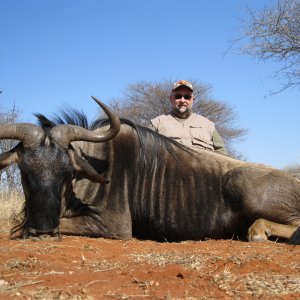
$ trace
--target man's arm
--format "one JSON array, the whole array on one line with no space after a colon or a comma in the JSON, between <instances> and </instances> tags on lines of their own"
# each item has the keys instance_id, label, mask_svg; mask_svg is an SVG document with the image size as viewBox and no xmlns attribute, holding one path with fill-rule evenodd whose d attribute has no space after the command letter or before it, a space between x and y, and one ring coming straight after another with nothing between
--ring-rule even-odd
<instances>
[{"instance_id":1,"label":"man's arm","mask_svg":"<svg viewBox=\"0 0 300 300\"><path fill-rule=\"evenodd\" d=\"M228 155L228 153L226 149L223 141L217 130L215 129L213 133L213 146L215 151L222 154Z\"/></svg>"}]
</instances>

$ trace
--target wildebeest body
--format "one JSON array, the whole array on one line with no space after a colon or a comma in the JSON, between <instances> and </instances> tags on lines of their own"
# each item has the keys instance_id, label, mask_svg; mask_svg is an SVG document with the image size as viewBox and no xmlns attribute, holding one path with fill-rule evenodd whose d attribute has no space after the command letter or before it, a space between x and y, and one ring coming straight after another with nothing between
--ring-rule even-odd
<instances>
[{"instance_id":1,"label":"wildebeest body","mask_svg":"<svg viewBox=\"0 0 300 300\"><path fill-rule=\"evenodd\" d=\"M123 238L134 236L140 238L173 241L192 239L197 240L207 238L230 238L234 236L245 236L248 228L256 219L263 218L279 223L300 222L300 185L295 179L279 171L259 165L245 163L216 153L204 150L198 153L183 149L165 138L147 129L142 129L144 154L141 154L141 147L136 131L128 125L122 125L121 130L116 138L106 144L93 144L93 148L87 143L78 143L73 145L76 150L83 155L95 169L105 177L110 179L110 184L100 186L84 179L77 181L74 185L75 198L88 201L97 212L87 221L90 217L84 217L78 230L67 230L79 221L74 219L62 219L61 230L66 233ZM153 139L157 144L153 151ZM71 200L70 207L77 203ZM97 168L100 164L104 169Z\"/></svg>"}]
</instances>

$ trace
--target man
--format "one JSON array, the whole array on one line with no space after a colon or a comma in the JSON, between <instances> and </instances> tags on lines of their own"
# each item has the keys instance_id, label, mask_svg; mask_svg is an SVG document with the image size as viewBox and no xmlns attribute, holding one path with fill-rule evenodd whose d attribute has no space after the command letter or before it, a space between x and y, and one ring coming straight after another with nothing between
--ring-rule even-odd
<instances>
[{"instance_id":1,"label":"man","mask_svg":"<svg viewBox=\"0 0 300 300\"><path fill-rule=\"evenodd\" d=\"M223 141L217 131L213 122L202 116L192 112L193 103L195 99L193 92L193 86L188 80L181 80L174 83L169 99L171 104L172 110L169 114L159 116L151 120L151 124L150 128L183 144L196 150L205 149L215 151L223 154L227 154Z\"/></svg>"}]
</instances>

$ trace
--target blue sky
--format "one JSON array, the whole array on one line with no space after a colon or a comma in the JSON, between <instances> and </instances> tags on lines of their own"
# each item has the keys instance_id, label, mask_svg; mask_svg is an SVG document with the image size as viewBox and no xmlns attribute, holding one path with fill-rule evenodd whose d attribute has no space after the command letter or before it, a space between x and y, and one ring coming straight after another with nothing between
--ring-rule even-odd
<instances>
[{"instance_id":1,"label":"blue sky","mask_svg":"<svg viewBox=\"0 0 300 300\"><path fill-rule=\"evenodd\" d=\"M57 112L67 104L84 111L92 120L98 109L89 96L93 94L107 103L112 99L121 95L127 85L141 80L158 81L168 79L197 79L212 86L212 95L215 99L224 101L233 107L239 117L238 126L249 129L249 133L243 140L235 145L235 149L244 155L249 161L268 164L278 168L300 163L299 115L300 107L300 93L296 90L285 91L272 97L265 97L271 89L275 90L280 88L280 84L272 77L275 70L281 66L272 62L262 63L250 57L233 54L223 55L228 48L232 38L239 36L245 6L258 10L272 5L277 2L272 0L211 0L207 1L197 0L112 0L108 1L92 0L0 0L0 91L0 109L10 108L14 104L22 110L21 120L27 122L36 122L33 113L39 112L49 116Z\"/></svg>"}]
</instances>

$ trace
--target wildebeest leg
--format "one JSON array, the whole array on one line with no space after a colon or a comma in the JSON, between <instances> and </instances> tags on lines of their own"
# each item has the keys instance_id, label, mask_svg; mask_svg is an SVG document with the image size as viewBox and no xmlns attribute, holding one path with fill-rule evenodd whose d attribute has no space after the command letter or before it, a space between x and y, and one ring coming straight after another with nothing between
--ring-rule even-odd
<instances>
[{"instance_id":1,"label":"wildebeest leg","mask_svg":"<svg viewBox=\"0 0 300 300\"><path fill-rule=\"evenodd\" d=\"M300 225L300 188L299 181L282 172L273 169L252 167L245 166L236 168L229 171L223 178L223 194L226 202L239 217L238 221L239 225L255 223L249 228L248 235L250 241L266 241L269 236L274 236L289 239Z\"/></svg>"},{"instance_id":2,"label":"wildebeest leg","mask_svg":"<svg viewBox=\"0 0 300 300\"><path fill-rule=\"evenodd\" d=\"M90 216L76 216L69 218L64 218L60 219L60 223L59 228L61 234L72 235L76 235L94 237L103 237L119 239L128 239L132 237L131 219L128 223L123 217L123 221L119 219L122 222L109 222L102 220L98 217Z\"/></svg>"},{"instance_id":3,"label":"wildebeest leg","mask_svg":"<svg viewBox=\"0 0 300 300\"><path fill-rule=\"evenodd\" d=\"M268 237L272 236L281 238L290 239L293 234L297 229L300 224L296 225L291 225L281 224L273 222L263 219L257 219L248 230L248 240L251 241L264 241L268 240Z\"/></svg>"}]
</instances>

